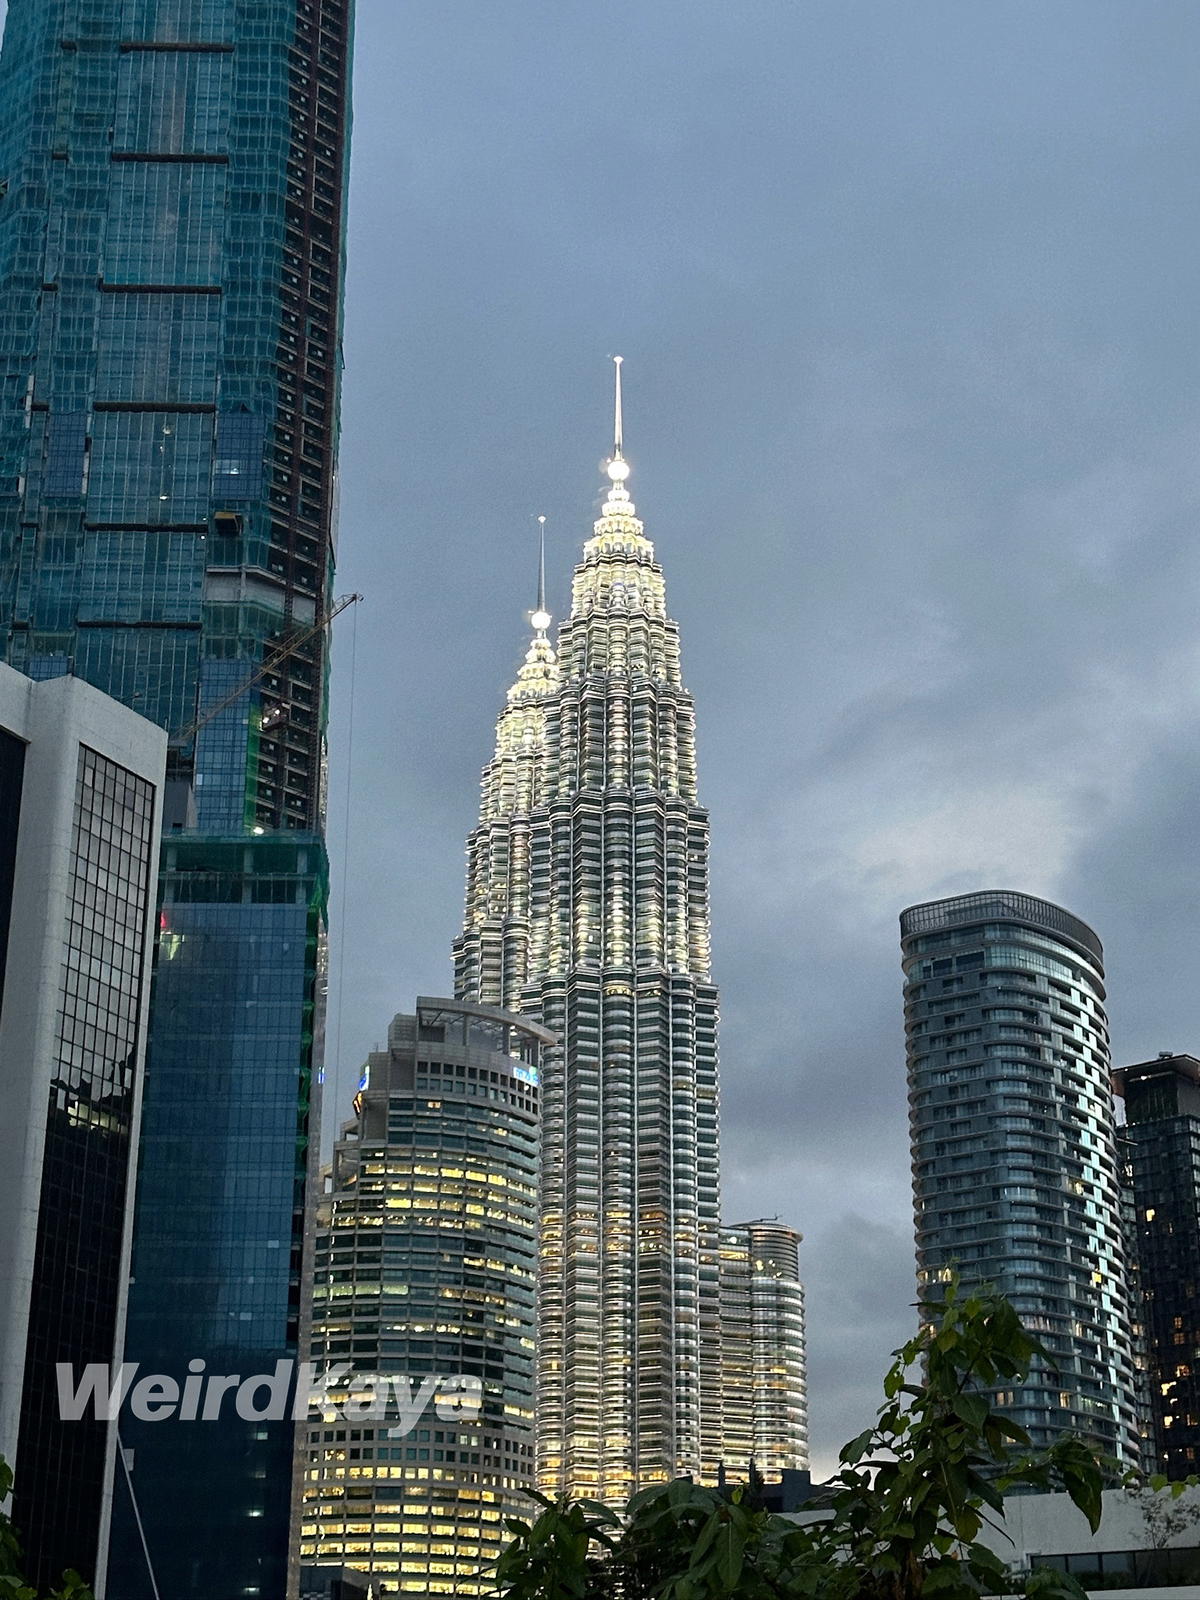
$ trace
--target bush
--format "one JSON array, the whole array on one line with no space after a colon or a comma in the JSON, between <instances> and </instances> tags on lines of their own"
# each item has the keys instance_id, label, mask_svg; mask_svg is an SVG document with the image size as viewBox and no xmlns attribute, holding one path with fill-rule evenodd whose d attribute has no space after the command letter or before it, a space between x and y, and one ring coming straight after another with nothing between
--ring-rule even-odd
<instances>
[{"instance_id":1,"label":"bush","mask_svg":"<svg viewBox=\"0 0 1200 1600\"><path fill-rule=\"evenodd\" d=\"M497 1594L508 1600L803 1600L973 1600L977 1595L1010 1593L1016 1585L1003 1561L977 1540L986 1519L1002 1511L1005 1493L1014 1487L1066 1491L1094 1531L1100 1522L1102 1488L1114 1465L1083 1439L1064 1435L1049 1451L1033 1453L1028 1433L991 1407L989 1394L999 1383L1022 1383L1034 1357L1048 1358L1005 1299L986 1290L965 1294L951 1281L938 1302L921 1306L921 1331L894 1355L876 1422L840 1452L841 1469L827 1488L827 1516L803 1526L756 1508L753 1494L738 1488L729 1500L686 1479L642 1491L631 1498L623 1518L598 1502L537 1499L543 1510L533 1521L509 1521L512 1538L496 1565ZM1084 1590L1064 1572L1040 1570L1030 1575L1025 1592L1039 1600L1081 1600Z\"/></svg>"}]
</instances>

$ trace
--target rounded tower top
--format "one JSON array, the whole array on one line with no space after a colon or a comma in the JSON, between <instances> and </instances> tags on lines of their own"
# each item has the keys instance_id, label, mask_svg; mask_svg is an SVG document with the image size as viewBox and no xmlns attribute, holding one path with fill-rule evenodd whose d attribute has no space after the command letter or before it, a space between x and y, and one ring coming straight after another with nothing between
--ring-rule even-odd
<instances>
[{"instance_id":1,"label":"rounded tower top","mask_svg":"<svg viewBox=\"0 0 1200 1600\"><path fill-rule=\"evenodd\" d=\"M1098 936L1090 926L1063 908L1038 897L1012 890L985 890L917 904L903 911L900 916L901 936L906 941L916 936L981 923L1021 922L1041 931L1056 935L1077 947L1102 968L1103 946Z\"/></svg>"}]
</instances>

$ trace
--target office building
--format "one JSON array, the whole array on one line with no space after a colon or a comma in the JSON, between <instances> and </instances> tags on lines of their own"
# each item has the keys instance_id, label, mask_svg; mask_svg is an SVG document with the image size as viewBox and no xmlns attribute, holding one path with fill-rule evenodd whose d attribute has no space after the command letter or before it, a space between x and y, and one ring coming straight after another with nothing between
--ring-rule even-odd
<instances>
[{"instance_id":1,"label":"office building","mask_svg":"<svg viewBox=\"0 0 1200 1600\"><path fill-rule=\"evenodd\" d=\"M955 1269L966 1284L988 1283L1007 1296L1045 1347L1054 1365L1038 1362L1025 1385L998 1389L995 1399L1043 1447L1066 1430L1093 1438L1126 1465L1139 1463L1134 1375L1101 943L1089 926L1055 905L1028 895L991 890L916 906L901 914L918 1277L920 1292L930 1294Z\"/></svg>"},{"instance_id":2,"label":"office building","mask_svg":"<svg viewBox=\"0 0 1200 1600\"><path fill-rule=\"evenodd\" d=\"M373 1600L370 1591L370 1582L363 1574L347 1567L302 1567L300 1575L299 1600Z\"/></svg>"},{"instance_id":3,"label":"office building","mask_svg":"<svg viewBox=\"0 0 1200 1600\"><path fill-rule=\"evenodd\" d=\"M544 595L532 617L534 641L498 725L495 753L484 774L480 821L469 840L465 925L455 947L457 995L517 1008L556 1035L543 1066L538 1366L539 1487L621 1504L637 1488L687 1474L715 1484L732 1401L724 1393L721 1332L717 1039L718 997L711 971L708 884L708 817L698 798L694 707L681 676L678 626L667 614L664 577L627 487L618 360L615 437L600 514L573 575L571 610L551 647Z\"/></svg>"},{"instance_id":4,"label":"office building","mask_svg":"<svg viewBox=\"0 0 1200 1600\"><path fill-rule=\"evenodd\" d=\"M116 1429L88 1408L76 1421L61 1414L56 1366L70 1367L72 1390L83 1383L86 1366L119 1362L124 1329L136 1154L149 1000L158 828L166 753L166 735L148 722L74 677L38 683L0 664L0 1285L0 1453L16 1471L11 1515L22 1537L28 1575L47 1591L69 1566L102 1587L116 1460Z\"/></svg>"},{"instance_id":5,"label":"office building","mask_svg":"<svg viewBox=\"0 0 1200 1600\"><path fill-rule=\"evenodd\" d=\"M541 800L546 781L548 708L562 681L555 654L546 634L552 620L546 608L543 523L537 598L529 619L534 633L497 725L495 753L482 772L480 822L468 839L465 927L454 946L456 994L477 996L488 1004L520 1009L529 963L532 815Z\"/></svg>"},{"instance_id":6,"label":"office building","mask_svg":"<svg viewBox=\"0 0 1200 1600\"><path fill-rule=\"evenodd\" d=\"M151 1027L128 1337L129 1359L183 1379L193 1358L226 1372L266 1369L297 1352L312 1080L320 1036L320 981L327 875L322 823L327 621L331 614L352 0L10 0L0 70L0 656L36 680L74 672L169 731L167 851L162 860L163 931ZM130 1423L126 1440L150 1558L119 1493L113 1554L121 1600L150 1596L150 1565L164 1594L219 1600L294 1590L287 1564L291 1429L247 1424L234 1417L206 1427Z\"/></svg>"},{"instance_id":7,"label":"office building","mask_svg":"<svg viewBox=\"0 0 1200 1600\"><path fill-rule=\"evenodd\" d=\"M551 1036L524 1017L466 1002L422 998L414 1014L394 1018L386 1050L372 1052L356 1102L356 1117L342 1128L318 1217L311 1358L318 1373L350 1365L329 1387L332 1408L309 1422L299 1553L305 1569L352 1567L369 1576L378 1594L484 1595L495 1589L488 1567L507 1539L504 1518L529 1515L534 1468L534 1379L539 1059ZM369 1407L368 1374L404 1381L417 1414L405 1413L393 1398L374 1415L348 1421L341 1403Z\"/></svg>"},{"instance_id":8,"label":"office building","mask_svg":"<svg viewBox=\"0 0 1200 1600\"><path fill-rule=\"evenodd\" d=\"M1190 1055L1168 1053L1114 1072L1114 1086L1124 1098L1132 1182L1131 1186L1151 1417L1149 1469L1179 1481L1195 1473L1200 1455L1200 1081L1200 1061Z\"/></svg>"},{"instance_id":9,"label":"office building","mask_svg":"<svg viewBox=\"0 0 1200 1600\"><path fill-rule=\"evenodd\" d=\"M721 1229L721 1322L724 1396L730 1401L724 1425L725 1477L746 1479L751 1461L761 1479L784 1481L784 1475L803 1471L809 1467L804 1299L799 1270L800 1233L775 1220L766 1219Z\"/></svg>"}]
</instances>

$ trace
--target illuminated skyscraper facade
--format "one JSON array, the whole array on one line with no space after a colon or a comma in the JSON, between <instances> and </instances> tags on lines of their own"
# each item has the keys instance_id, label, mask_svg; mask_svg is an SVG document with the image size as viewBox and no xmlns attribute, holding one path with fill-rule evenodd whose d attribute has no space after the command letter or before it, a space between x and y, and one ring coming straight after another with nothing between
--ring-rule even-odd
<instances>
[{"instance_id":1,"label":"illuminated skyscraper facade","mask_svg":"<svg viewBox=\"0 0 1200 1600\"><path fill-rule=\"evenodd\" d=\"M619 1502L637 1488L688 1473L714 1482L724 1451L720 1322L717 995L710 968L707 813L698 800L693 702L682 681L678 629L667 613L663 573L629 495L622 437L618 362L617 426L606 496L573 578L571 610L551 648L544 602L533 616L535 639L499 723L495 756L485 770L480 823L469 840L466 921L456 947L456 991L535 1016L558 1039L543 1061L538 1393L539 1482L546 1493L569 1491Z\"/></svg>"},{"instance_id":2,"label":"illuminated skyscraper facade","mask_svg":"<svg viewBox=\"0 0 1200 1600\"><path fill-rule=\"evenodd\" d=\"M803 1470L809 1467L804 1296L799 1269L800 1233L777 1220L762 1220L721 1229L721 1334L723 1373L722 1396L726 1403L723 1430L723 1464L728 1477L745 1476L751 1460L763 1480L779 1480L784 1472Z\"/></svg>"},{"instance_id":3,"label":"illuminated skyscraper facade","mask_svg":"<svg viewBox=\"0 0 1200 1600\"><path fill-rule=\"evenodd\" d=\"M482 773L480 822L469 838L465 928L455 945L455 994L477 997L485 1003L517 1010L522 1003L529 969L533 819L548 786L547 710L561 683L561 674L547 634L551 619L545 607L544 522L537 603L530 617L535 632L498 723L495 754Z\"/></svg>"},{"instance_id":4,"label":"illuminated skyscraper facade","mask_svg":"<svg viewBox=\"0 0 1200 1600\"><path fill-rule=\"evenodd\" d=\"M527 1515L534 1470L534 1367L539 1055L549 1037L537 1025L503 1010L422 997L414 1014L393 1018L386 1050L371 1053L352 1120L342 1130L318 1214L311 1355L319 1373L350 1364L360 1385L367 1374L406 1378L415 1397L430 1386L418 1416L405 1415L397 1402L349 1425L343 1413L312 1420L308 1429L300 1545L303 1566L349 1566L371 1576L380 1594L478 1596L494 1592L493 1563L506 1537L505 1518ZM345 1382L327 1388L334 1400L365 1406L371 1397ZM462 1378L473 1382L482 1400L474 1407L459 1399Z\"/></svg>"},{"instance_id":5,"label":"illuminated skyscraper facade","mask_svg":"<svg viewBox=\"0 0 1200 1600\"><path fill-rule=\"evenodd\" d=\"M0 656L35 679L75 673L170 733L159 946L148 1050L127 1354L145 1369L185 1378L192 1358L217 1371L261 1371L297 1352L311 1087L320 1030L320 979L327 879L323 816L326 631L331 605L352 0L9 0L0 73ZM162 1593L213 1600L286 1593L292 1430L230 1420L217 1425L130 1426L122 1432L141 1497L146 1540ZM125 1600L152 1594L149 1568L120 1483L114 1518L114 1586Z\"/></svg>"},{"instance_id":6,"label":"illuminated skyscraper facade","mask_svg":"<svg viewBox=\"0 0 1200 1600\"><path fill-rule=\"evenodd\" d=\"M1094 931L1066 910L1029 895L993 890L915 906L901 915L918 1278L926 1293L956 1270L967 1285L988 1283L1007 1296L1049 1353L1050 1362L1037 1361L1023 1386L998 1389L995 1398L1041 1449L1065 1431L1093 1437L1125 1464L1137 1466L1140 1454L1121 1192L1110 1069L1102 946Z\"/></svg>"}]
</instances>

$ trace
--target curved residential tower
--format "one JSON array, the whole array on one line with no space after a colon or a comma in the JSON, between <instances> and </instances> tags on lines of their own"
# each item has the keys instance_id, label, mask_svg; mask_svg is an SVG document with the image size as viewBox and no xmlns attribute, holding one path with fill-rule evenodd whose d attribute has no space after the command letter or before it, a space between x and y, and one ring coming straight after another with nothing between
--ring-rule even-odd
<instances>
[{"instance_id":1,"label":"curved residential tower","mask_svg":"<svg viewBox=\"0 0 1200 1600\"><path fill-rule=\"evenodd\" d=\"M534 643L499 723L495 756L484 772L482 818L470 841L466 925L456 947L457 992L532 1015L559 1039L543 1060L538 1369L538 1450L540 1487L621 1501L637 1487L685 1474L713 1478L723 1452L720 1348L717 994L710 972L707 814L697 799L694 706L681 678L678 629L667 613L663 574L626 487L630 468L623 454L618 360L616 433L603 506L573 577L571 609L554 654L544 636L550 619L539 602Z\"/></svg>"},{"instance_id":2,"label":"curved residential tower","mask_svg":"<svg viewBox=\"0 0 1200 1600\"><path fill-rule=\"evenodd\" d=\"M1134 1404L1135 1386L1106 1016L1102 946L1091 928L1054 904L1020 893L990 891L914 906L901 915L918 1271L923 1290L957 1270L966 1284L989 1283L1006 1295L1048 1352L1054 1365L1036 1364L1024 1386L999 1389L995 1398L1042 1448L1066 1431L1092 1436L1126 1464L1137 1465L1139 1451Z\"/></svg>"}]
</instances>

